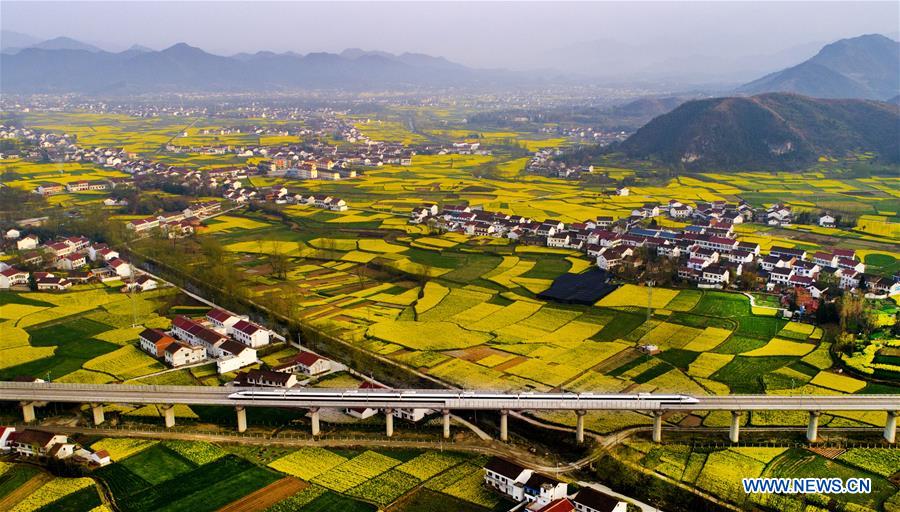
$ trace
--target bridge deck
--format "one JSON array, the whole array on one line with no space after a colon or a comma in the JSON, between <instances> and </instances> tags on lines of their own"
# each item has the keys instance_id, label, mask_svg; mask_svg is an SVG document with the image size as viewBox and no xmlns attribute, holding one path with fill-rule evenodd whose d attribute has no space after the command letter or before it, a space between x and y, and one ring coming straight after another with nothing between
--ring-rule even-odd
<instances>
[{"instance_id":1,"label":"bridge deck","mask_svg":"<svg viewBox=\"0 0 900 512\"><path fill-rule=\"evenodd\" d=\"M323 389L302 389L300 397L236 398L233 394L239 391L283 392L272 388L207 387L199 386L152 386L140 385L0 382L0 400L47 402L155 404L220 405L255 407L293 407L302 408L321 407L420 408L466 410L629 410L643 411L664 410L712 410L895 411L900 410L900 395L776 396L772 395L685 396L693 403L683 403L669 397L682 395L648 395L637 399L635 395L614 396L566 393L525 393L486 391L462 391L439 389L397 390Z\"/></svg>"}]
</instances>

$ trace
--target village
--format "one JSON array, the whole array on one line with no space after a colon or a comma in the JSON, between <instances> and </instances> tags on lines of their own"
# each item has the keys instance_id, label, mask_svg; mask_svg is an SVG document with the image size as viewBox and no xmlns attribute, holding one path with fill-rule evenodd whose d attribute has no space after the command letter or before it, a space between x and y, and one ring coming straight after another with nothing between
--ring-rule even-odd
<instances>
[{"instance_id":1,"label":"village","mask_svg":"<svg viewBox=\"0 0 900 512\"><path fill-rule=\"evenodd\" d=\"M759 243L742 241L733 228L743 222L755 222L772 226L790 226L793 214L790 206L779 204L757 211L746 203L731 204L721 201L691 206L672 199L667 205L647 204L632 211L630 217L617 219L607 215L571 224L549 219L539 220L459 205L449 205L439 208L437 204L426 204L411 210L409 220L410 224L427 224L438 230L476 236L506 238L519 243L580 251L595 261L598 268L615 275L626 270L647 270L651 267L659 268L657 260L664 258L674 263L671 278L707 289L733 289L777 291L802 289L816 300L827 296L828 289L846 291L863 290L871 298L882 298L900 292L900 276L880 276L866 273L866 266L851 248L809 253L802 249L773 246L764 255ZM658 227L662 218L691 223L680 229ZM823 211L818 220L820 226L833 227L835 218ZM620 187L613 193L628 196L628 187Z\"/></svg>"}]
</instances>

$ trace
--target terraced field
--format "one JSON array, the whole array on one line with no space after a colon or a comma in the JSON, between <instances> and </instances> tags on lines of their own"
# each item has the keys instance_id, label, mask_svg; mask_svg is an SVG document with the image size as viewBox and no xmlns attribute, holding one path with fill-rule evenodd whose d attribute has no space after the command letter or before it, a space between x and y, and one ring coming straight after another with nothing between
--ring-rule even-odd
<instances>
[{"instance_id":1,"label":"terraced field","mask_svg":"<svg viewBox=\"0 0 900 512\"><path fill-rule=\"evenodd\" d=\"M816 506L823 510L830 510L834 507L842 507L846 510L894 510L900 501L900 491L888 478L900 474L900 462L892 449L852 449L836 457L829 458L813 451L800 448L739 447L714 449L706 448L693 448L689 445L674 443L663 446L645 441L631 440L616 449L616 456L622 460L641 465L661 475L699 488L744 507L756 504L783 511L815 510L808 506ZM813 499L791 494L745 494L741 485L741 478L766 477L787 477L791 478L818 477L824 476L843 478L871 478L873 492L865 494L819 495Z\"/></svg>"},{"instance_id":2,"label":"terraced field","mask_svg":"<svg viewBox=\"0 0 900 512\"><path fill-rule=\"evenodd\" d=\"M101 482L111 491L117 509L127 511L160 510L176 511L259 510L262 503L270 512L336 510L371 511L385 507L412 493L425 489L460 502L459 510L482 512L509 507L495 495L479 487L484 459L460 453L411 450L374 451L332 450L321 448L282 449L283 456L268 460L268 467L259 465L241 457L259 449L251 447L220 446L186 441L144 443L138 451L116 452L112 464L94 471L90 475ZM94 448L114 448L128 444L126 439L106 439L95 443ZM14 466L14 475L27 470L25 466ZM0 491L8 478L0 474ZM77 485L92 484L90 478Z\"/></svg>"},{"instance_id":3,"label":"terraced field","mask_svg":"<svg viewBox=\"0 0 900 512\"><path fill-rule=\"evenodd\" d=\"M327 237L322 228L337 214L297 209L301 232L289 230L272 221L266 230L217 235L243 270L255 295L267 300L288 299L297 305L295 314L308 324L405 365L459 386L498 389L682 392L698 394L867 392L867 383L835 374L823 330L775 318L764 308L751 309L747 296L714 291L663 289L624 285L592 306L554 304L538 299L535 294L544 288L539 282L573 269L570 261L582 258L567 251L495 244L493 239L472 239L455 234L386 232L386 239L367 238L372 228L349 225ZM248 240L255 234L295 247L287 280L275 279L265 272L265 257L251 247L267 244ZM591 412L586 419L588 427L602 433L650 421L642 415L614 415ZM782 413L750 414L750 424L793 424L798 418ZM881 416L840 413L839 424L881 424ZM688 421L717 426L723 419L702 412ZM569 425L574 424L575 417L543 412L543 418ZM655 344L661 353L647 356L637 348Z\"/></svg>"}]
</instances>

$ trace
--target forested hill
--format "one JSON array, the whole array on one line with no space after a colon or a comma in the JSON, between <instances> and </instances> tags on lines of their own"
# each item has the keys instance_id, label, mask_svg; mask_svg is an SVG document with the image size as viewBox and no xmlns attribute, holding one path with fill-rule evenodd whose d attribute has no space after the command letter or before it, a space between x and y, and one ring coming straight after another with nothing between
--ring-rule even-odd
<instances>
[{"instance_id":1,"label":"forested hill","mask_svg":"<svg viewBox=\"0 0 900 512\"><path fill-rule=\"evenodd\" d=\"M813 163L821 156L841 157L872 151L881 162L900 163L900 107L894 104L864 100L822 100L791 94L773 93L758 96L714 98L687 102L669 113L655 118L622 143L618 149L631 157L651 159L692 168L765 166L772 167L784 164Z\"/></svg>"}]
</instances>

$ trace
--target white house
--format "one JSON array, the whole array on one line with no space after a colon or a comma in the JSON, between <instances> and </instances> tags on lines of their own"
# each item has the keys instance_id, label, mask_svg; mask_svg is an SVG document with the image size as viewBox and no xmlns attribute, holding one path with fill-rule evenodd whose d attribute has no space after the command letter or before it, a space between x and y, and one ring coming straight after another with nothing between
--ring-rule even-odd
<instances>
[{"instance_id":1,"label":"white house","mask_svg":"<svg viewBox=\"0 0 900 512\"><path fill-rule=\"evenodd\" d=\"M0 289L8 289L14 286L25 285L28 283L28 273L14 267L10 267L0 272Z\"/></svg>"},{"instance_id":2,"label":"white house","mask_svg":"<svg viewBox=\"0 0 900 512\"><path fill-rule=\"evenodd\" d=\"M177 367L202 361L206 358L206 352L204 348L198 345L191 345L175 341L167 346L164 351L164 358L167 364L173 367Z\"/></svg>"},{"instance_id":3,"label":"white house","mask_svg":"<svg viewBox=\"0 0 900 512\"><path fill-rule=\"evenodd\" d=\"M524 482L524 497L526 501L541 504L545 504L557 499L565 498L568 494L568 485L553 478L539 473L533 472L529 478Z\"/></svg>"},{"instance_id":4,"label":"white house","mask_svg":"<svg viewBox=\"0 0 900 512\"><path fill-rule=\"evenodd\" d=\"M226 340L219 345L220 358L216 361L218 373L223 374L254 364L257 360L255 349L246 346L232 340Z\"/></svg>"},{"instance_id":5,"label":"white house","mask_svg":"<svg viewBox=\"0 0 900 512\"><path fill-rule=\"evenodd\" d=\"M418 422L435 411L431 409L419 408L399 408L394 410L393 415L397 418L413 422Z\"/></svg>"},{"instance_id":6,"label":"white house","mask_svg":"<svg viewBox=\"0 0 900 512\"><path fill-rule=\"evenodd\" d=\"M68 444L68 440L67 436L39 430L26 429L21 432L14 432L9 434L7 442L10 449L19 455L30 456L47 456L56 445L61 445Z\"/></svg>"},{"instance_id":7,"label":"white house","mask_svg":"<svg viewBox=\"0 0 900 512\"><path fill-rule=\"evenodd\" d=\"M26 250L31 250L36 249L39 243L39 238L35 235L31 234L21 239L16 242L17 249L21 251Z\"/></svg>"},{"instance_id":8,"label":"white house","mask_svg":"<svg viewBox=\"0 0 900 512\"><path fill-rule=\"evenodd\" d=\"M262 346L267 345L269 341L270 332L262 327L242 319L234 323L227 332L238 341L250 347L256 348Z\"/></svg>"},{"instance_id":9,"label":"white house","mask_svg":"<svg viewBox=\"0 0 900 512\"><path fill-rule=\"evenodd\" d=\"M568 494L568 485L553 478L533 471L503 458L494 457L485 465L484 483L516 502L527 502L542 506L554 501L566 498Z\"/></svg>"},{"instance_id":10,"label":"white house","mask_svg":"<svg viewBox=\"0 0 900 512\"><path fill-rule=\"evenodd\" d=\"M9 436L16 431L15 427L0 427L0 452L4 452L9 451L10 447L8 444Z\"/></svg>"},{"instance_id":11,"label":"white house","mask_svg":"<svg viewBox=\"0 0 900 512\"><path fill-rule=\"evenodd\" d=\"M128 290L144 292L156 289L158 288L158 282L154 279L147 275L141 275L130 282L126 285L126 289Z\"/></svg>"},{"instance_id":12,"label":"white house","mask_svg":"<svg viewBox=\"0 0 900 512\"><path fill-rule=\"evenodd\" d=\"M330 371L331 367L331 361L308 351L302 351L295 357L296 369L301 372L310 375L318 375Z\"/></svg>"},{"instance_id":13,"label":"white house","mask_svg":"<svg viewBox=\"0 0 900 512\"><path fill-rule=\"evenodd\" d=\"M584 487L574 497L570 499L574 506L576 511L581 512L626 512L627 508L627 502L625 502L589 487Z\"/></svg>"},{"instance_id":14,"label":"white house","mask_svg":"<svg viewBox=\"0 0 900 512\"><path fill-rule=\"evenodd\" d=\"M88 263L85 255L80 253L73 253L57 260L56 265L57 268L65 270L74 270L83 267Z\"/></svg>"},{"instance_id":15,"label":"white house","mask_svg":"<svg viewBox=\"0 0 900 512\"><path fill-rule=\"evenodd\" d=\"M97 465L101 466L105 466L111 463L110 454L105 450L101 450L92 453L90 457L90 462Z\"/></svg>"},{"instance_id":16,"label":"white house","mask_svg":"<svg viewBox=\"0 0 900 512\"><path fill-rule=\"evenodd\" d=\"M129 263L119 258L114 258L107 262L108 266L120 277L131 277L131 267Z\"/></svg>"},{"instance_id":17,"label":"white house","mask_svg":"<svg viewBox=\"0 0 900 512\"><path fill-rule=\"evenodd\" d=\"M289 388L297 385L297 379L294 374L267 370L254 369L240 376L239 381L241 385L263 387L280 387Z\"/></svg>"},{"instance_id":18,"label":"white house","mask_svg":"<svg viewBox=\"0 0 900 512\"><path fill-rule=\"evenodd\" d=\"M835 227L836 218L828 214L824 214L818 219L818 224L822 227L831 228Z\"/></svg>"},{"instance_id":19,"label":"white house","mask_svg":"<svg viewBox=\"0 0 900 512\"><path fill-rule=\"evenodd\" d=\"M216 308L209 311L206 316L207 320L218 330L226 332L236 323L242 319L235 315L233 315L221 309Z\"/></svg>"},{"instance_id":20,"label":"white house","mask_svg":"<svg viewBox=\"0 0 900 512\"><path fill-rule=\"evenodd\" d=\"M370 408L349 408L344 411L351 416L361 419L365 419L375 415L379 412L377 408ZM386 387L369 381L364 381L359 387L359 389L384 389Z\"/></svg>"}]
</instances>

